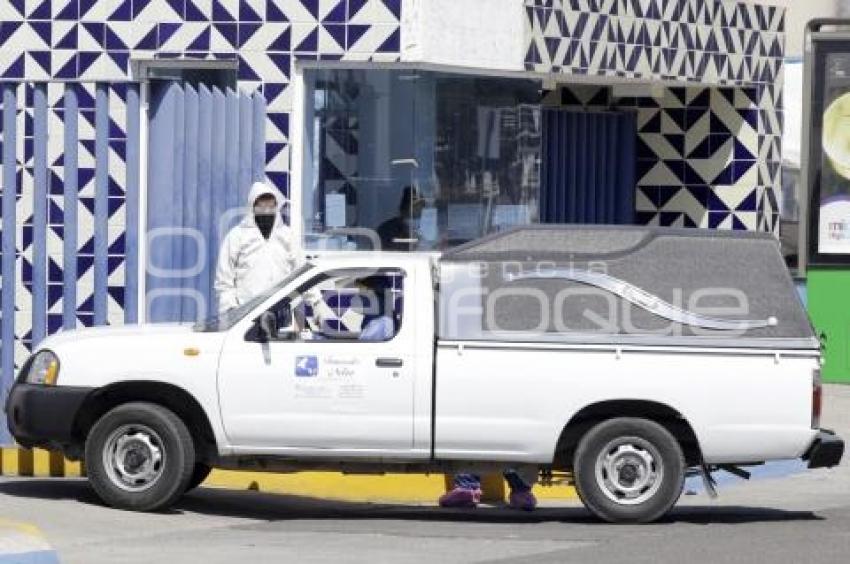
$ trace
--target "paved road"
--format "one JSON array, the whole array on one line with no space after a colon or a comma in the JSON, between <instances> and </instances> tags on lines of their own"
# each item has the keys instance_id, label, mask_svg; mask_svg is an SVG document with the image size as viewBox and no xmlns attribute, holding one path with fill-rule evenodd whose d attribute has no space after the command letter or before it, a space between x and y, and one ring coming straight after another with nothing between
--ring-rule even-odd
<instances>
[{"instance_id":1,"label":"paved road","mask_svg":"<svg viewBox=\"0 0 850 564\"><path fill-rule=\"evenodd\" d=\"M338 503L256 493L203 489L189 495L168 514L139 514L110 510L99 505L83 480L0 479L0 514L3 518L37 525L65 562L89 564L151 562L187 563L278 562L320 563L355 562L433 563L476 562L571 562L652 563L677 561L733 564L758 562L789 563L847 562L850 551L850 464L838 468L760 479L755 482L725 485L718 501L709 500L705 495L685 496L666 522L645 526L615 526L598 524L579 506L546 506L531 514L520 514L501 507L485 507L469 512L426 507ZM829 388L824 422L850 438L850 388Z\"/></svg>"}]
</instances>

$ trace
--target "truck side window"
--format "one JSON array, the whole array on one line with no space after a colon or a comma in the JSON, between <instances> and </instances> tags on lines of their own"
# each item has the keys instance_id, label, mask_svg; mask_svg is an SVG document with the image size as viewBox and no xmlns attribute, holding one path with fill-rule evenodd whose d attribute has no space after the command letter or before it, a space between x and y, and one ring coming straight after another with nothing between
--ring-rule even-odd
<instances>
[{"instance_id":1,"label":"truck side window","mask_svg":"<svg viewBox=\"0 0 850 564\"><path fill-rule=\"evenodd\" d=\"M283 308L290 303L295 328L300 334L299 340L310 341L361 341L372 342L389 341L398 333L402 321L403 287L404 273L397 270L385 270L376 272L342 271L330 273L298 290L298 294L281 301L274 309Z\"/></svg>"}]
</instances>

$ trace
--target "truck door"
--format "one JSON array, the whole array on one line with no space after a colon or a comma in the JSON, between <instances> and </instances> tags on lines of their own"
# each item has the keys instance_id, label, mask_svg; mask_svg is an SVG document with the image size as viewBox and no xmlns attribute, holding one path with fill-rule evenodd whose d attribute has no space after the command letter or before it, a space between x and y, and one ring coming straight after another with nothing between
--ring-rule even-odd
<instances>
[{"instance_id":1,"label":"truck door","mask_svg":"<svg viewBox=\"0 0 850 564\"><path fill-rule=\"evenodd\" d=\"M263 449L330 449L345 451L408 451L413 448L414 350L415 342L414 325L405 318L404 293L414 285L413 274L399 269L361 270L344 269L323 272L280 300L271 310L281 318L284 311L293 312L296 326L300 321L314 330L283 330L278 339L265 343L257 342L250 331L230 331L220 360L219 375L220 404L226 433L233 446ZM385 287L372 295L359 281L376 274L385 280ZM383 312L377 306L378 292L383 294ZM362 329L374 320L368 335L363 334Z\"/></svg>"}]
</instances>

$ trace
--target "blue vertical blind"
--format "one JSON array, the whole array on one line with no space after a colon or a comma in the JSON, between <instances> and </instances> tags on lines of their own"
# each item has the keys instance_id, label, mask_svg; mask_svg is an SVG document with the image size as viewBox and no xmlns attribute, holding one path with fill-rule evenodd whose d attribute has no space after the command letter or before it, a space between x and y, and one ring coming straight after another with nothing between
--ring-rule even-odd
<instances>
[{"instance_id":1,"label":"blue vertical blind","mask_svg":"<svg viewBox=\"0 0 850 564\"><path fill-rule=\"evenodd\" d=\"M16 366L16 342L33 349L52 331L76 328L82 318L78 301L79 274L82 253L88 255L93 264L93 295L92 316L85 324L106 325L109 269L109 159L110 119L108 103L108 83L94 84L94 161L95 171L93 248L82 249L78 234L78 207L81 203L79 192L82 183L78 155L79 144L89 142L80 138L80 85L69 83L59 88L58 97L49 108L47 83L3 83L0 87L0 135L2 139L0 181L2 224L2 248L0 270L0 402L14 379ZM127 227L138 226L139 114L139 84L127 84L126 185ZM126 246L125 280L128 289L135 286L138 275L137 244ZM58 110L62 132L52 132L61 148L59 161L48 163L50 115ZM50 271L48 236L51 231L62 239L61 250L51 251L62 267L57 271ZM131 291L127 293L124 312L124 322L136 322L137 306ZM48 312L61 290L61 323L48 323ZM0 445L9 441L4 418L0 424ZM62 170L61 180L51 179L51 166ZM33 184L24 186L23 173L30 169ZM61 210L54 206L57 190L61 190ZM31 197L32 215L27 210Z\"/></svg>"},{"instance_id":2,"label":"blue vertical blind","mask_svg":"<svg viewBox=\"0 0 850 564\"><path fill-rule=\"evenodd\" d=\"M634 224L636 180L635 175L637 127L635 113L578 111L555 108L543 108L543 147L542 151L540 217L543 223Z\"/></svg>"},{"instance_id":3,"label":"blue vertical blind","mask_svg":"<svg viewBox=\"0 0 850 564\"><path fill-rule=\"evenodd\" d=\"M147 210L147 247L146 296L147 321L195 321L214 312L216 306L212 288L219 245L227 230L241 219L251 183L265 178L265 100L258 91L252 95L200 85L196 88L176 81L153 83L152 88L151 117L149 144Z\"/></svg>"}]
</instances>

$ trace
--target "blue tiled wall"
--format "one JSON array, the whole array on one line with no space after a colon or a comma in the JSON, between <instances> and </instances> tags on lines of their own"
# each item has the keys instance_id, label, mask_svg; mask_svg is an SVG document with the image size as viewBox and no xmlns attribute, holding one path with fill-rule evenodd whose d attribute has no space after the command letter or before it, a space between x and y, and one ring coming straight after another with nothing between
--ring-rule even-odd
<instances>
[{"instance_id":1,"label":"blue tiled wall","mask_svg":"<svg viewBox=\"0 0 850 564\"><path fill-rule=\"evenodd\" d=\"M564 101L567 106L633 107L639 115L637 219L648 224L675 225L770 231L778 230L777 196L781 187L782 102L785 8L747 2L720 0L525 0L529 42L524 66L538 72L679 83L683 86L666 88L661 97L651 96L637 100L610 100L610 89L586 87L567 88Z\"/></svg>"},{"instance_id":2,"label":"blue tiled wall","mask_svg":"<svg viewBox=\"0 0 850 564\"><path fill-rule=\"evenodd\" d=\"M19 363L29 349L33 316L46 316L48 333L58 330L63 324L62 241L65 234L63 137L65 129L62 93L65 85L55 82L48 84L48 222L42 226L33 223L33 187L32 84L46 81L72 81L80 102L77 184L79 188L76 229L77 294L72 325L93 324L94 285L92 272L95 169L108 169L108 323L123 321L124 293L126 149L126 83L135 79L130 73L131 58L172 58L231 59L238 62L238 88L247 91L260 90L267 100L266 141L266 168L268 180L288 196L289 148L289 116L292 94L290 79L293 62L298 59L395 61L400 57L401 0L0 0L0 81L17 83L18 117L17 177L15 186L0 186L0 190L13 189L18 193L14 225L4 227L17 229L17 277L8 283L15 284L15 357ZM32 311L32 240L35 229L47 231L48 311ZM107 83L110 120L108 162L95 162L94 84Z\"/></svg>"}]
</instances>

